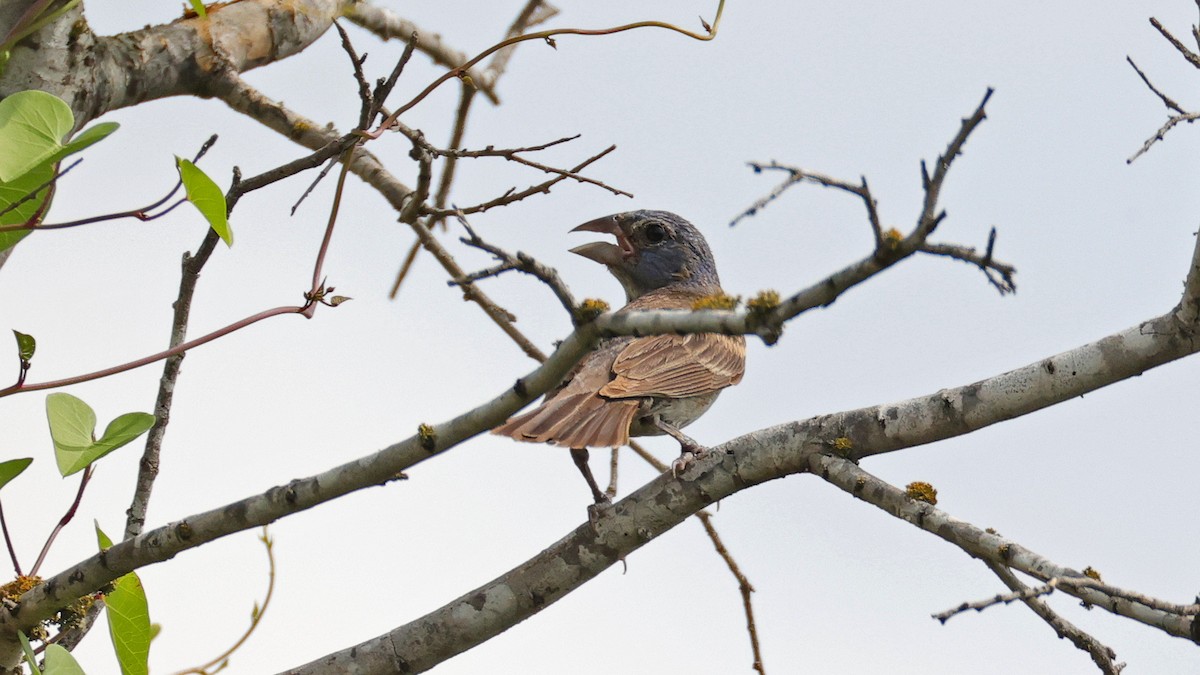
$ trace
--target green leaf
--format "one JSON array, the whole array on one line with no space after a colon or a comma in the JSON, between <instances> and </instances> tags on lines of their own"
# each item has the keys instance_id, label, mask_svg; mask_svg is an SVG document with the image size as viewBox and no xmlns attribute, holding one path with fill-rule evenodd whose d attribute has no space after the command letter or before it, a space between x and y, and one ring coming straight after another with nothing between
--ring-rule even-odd
<instances>
[{"instance_id":1,"label":"green leaf","mask_svg":"<svg viewBox=\"0 0 1200 675\"><path fill-rule=\"evenodd\" d=\"M0 462L0 488L2 488L25 470L30 465L33 460L32 458L22 458Z\"/></svg>"},{"instance_id":2,"label":"green leaf","mask_svg":"<svg viewBox=\"0 0 1200 675\"><path fill-rule=\"evenodd\" d=\"M147 413L139 412L125 413L110 422L101 438L95 443L93 447L103 447L103 450L96 458L110 452L131 442L151 428L155 421L155 416Z\"/></svg>"},{"instance_id":3,"label":"green leaf","mask_svg":"<svg viewBox=\"0 0 1200 675\"><path fill-rule=\"evenodd\" d=\"M91 407L78 398L66 393L56 393L47 396L47 413L59 471L64 477L80 471L104 456L136 439L153 425L154 415L138 412L121 415L110 423L99 440L95 439L96 416Z\"/></svg>"},{"instance_id":4,"label":"green leaf","mask_svg":"<svg viewBox=\"0 0 1200 675\"><path fill-rule=\"evenodd\" d=\"M19 354L19 358L24 361L30 361L35 353L36 345L36 341L32 336L13 330L18 346Z\"/></svg>"},{"instance_id":5,"label":"green leaf","mask_svg":"<svg viewBox=\"0 0 1200 675\"><path fill-rule=\"evenodd\" d=\"M190 4L192 8L196 13L199 17L204 18L207 16L205 6L202 0L189 0Z\"/></svg>"},{"instance_id":6,"label":"green leaf","mask_svg":"<svg viewBox=\"0 0 1200 675\"><path fill-rule=\"evenodd\" d=\"M119 578L113 585L113 589L104 597L110 634L117 657L123 675L146 675L148 671L148 659L150 643L155 632L150 621L147 600L142 584L136 574L131 572ZM111 548L112 542L96 523L95 527L101 551Z\"/></svg>"},{"instance_id":7,"label":"green leaf","mask_svg":"<svg viewBox=\"0 0 1200 675\"><path fill-rule=\"evenodd\" d=\"M61 141L72 129L74 122L73 113L65 102L52 94L35 90L17 92L0 101L0 181L9 182L50 159L63 148Z\"/></svg>"},{"instance_id":8,"label":"green leaf","mask_svg":"<svg viewBox=\"0 0 1200 675\"><path fill-rule=\"evenodd\" d=\"M84 671L68 650L57 644L51 644L46 646L45 655L45 665L42 675L85 675Z\"/></svg>"},{"instance_id":9,"label":"green leaf","mask_svg":"<svg viewBox=\"0 0 1200 675\"><path fill-rule=\"evenodd\" d=\"M64 477L79 470L84 466L77 466L79 457L93 445L96 420L95 413L86 403L74 396L66 393L54 393L47 396L46 401L47 416L59 470Z\"/></svg>"},{"instance_id":10,"label":"green leaf","mask_svg":"<svg viewBox=\"0 0 1200 675\"><path fill-rule=\"evenodd\" d=\"M35 226L44 219L54 189L46 185L54 178L58 162L66 156L80 151L107 137L120 126L113 121L93 125L64 145L61 141L74 125L73 113L64 101L48 93L39 91L22 91L0 101L0 212L41 188L35 197L22 202L20 206L0 216L0 226L24 224L32 220ZM0 251L8 249L30 233L29 229L0 232Z\"/></svg>"},{"instance_id":11,"label":"green leaf","mask_svg":"<svg viewBox=\"0 0 1200 675\"><path fill-rule=\"evenodd\" d=\"M17 635L26 661L29 665L31 669L31 673L39 673L36 656L28 638L23 631L17 631Z\"/></svg>"},{"instance_id":12,"label":"green leaf","mask_svg":"<svg viewBox=\"0 0 1200 675\"><path fill-rule=\"evenodd\" d=\"M52 179L54 175L54 164L44 163L23 174L15 179L7 182L0 181L0 211L3 211ZM36 224L42 220L49 206L47 202L52 196L52 188L45 188L35 197L23 202L12 210L0 215L0 225L15 225L25 223L38 215ZM9 248L29 234L30 229L0 232L0 251Z\"/></svg>"},{"instance_id":13,"label":"green leaf","mask_svg":"<svg viewBox=\"0 0 1200 675\"><path fill-rule=\"evenodd\" d=\"M118 129L120 125L115 122L103 122L91 126L81 132L71 139L56 156L54 160L60 160L68 155L77 153L106 138Z\"/></svg>"},{"instance_id":14,"label":"green leaf","mask_svg":"<svg viewBox=\"0 0 1200 675\"><path fill-rule=\"evenodd\" d=\"M209 223L212 228L228 246L232 246L233 236L227 220L227 208L224 194L212 179L190 161L176 156L178 169L188 198Z\"/></svg>"}]
</instances>

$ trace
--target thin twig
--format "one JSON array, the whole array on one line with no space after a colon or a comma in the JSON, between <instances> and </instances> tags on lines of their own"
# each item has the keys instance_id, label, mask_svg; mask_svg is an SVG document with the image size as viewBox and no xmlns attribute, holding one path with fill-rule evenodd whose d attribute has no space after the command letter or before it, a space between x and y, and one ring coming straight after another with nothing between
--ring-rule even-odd
<instances>
[{"instance_id":1,"label":"thin twig","mask_svg":"<svg viewBox=\"0 0 1200 675\"><path fill-rule=\"evenodd\" d=\"M179 671L174 675L208 675L222 669L229 658L248 641L260 623L269 606L274 594L276 578L276 563L273 547L274 542L268 531L268 526L264 525L259 539L264 545L266 551L268 564L268 586L261 605L256 603L252 613L250 625L234 643L223 652L202 665ZM209 670L215 666L217 670Z\"/></svg>"},{"instance_id":2,"label":"thin twig","mask_svg":"<svg viewBox=\"0 0 1200 675\"><path fill-rule=\"evenodd\" d=\"M1186 47L1176 38L1155 18L1151 17L1149 21L1156 30L1183 55L1186 60L1195 67L1200 69L1200 55Z\"/></svg>"},{"instance_id":3,"label":"thin twig","mask_svg":"<svg viewBox=\"0 0 1200 675\"><path fill-rule=\"evenodd\" d=\"M991 561L985 561L989 568L1011 589L1023 597L1018 598L1052 628L1059 637L1065 637L1081 650L1087 652L1100 671L1106 675L1118 675L1125 668L1125 663L1113 663L1116 656L1115 651L1055 612L1035 594L1031 594L1031 589L1019 580L1009 568Z\"/></svg>"},{"instance_id":4,"label":"thin twig","mask_svg":"<svg viewBox=\"0 0 1200 675\"><path fill-rule=\"evenodd\" d=\"M923 243L945 216L944 211L936 213L940 193L953 161L961 154L963 146L973 131L986 117L985 107L995 90L989 87L972 115L962 120L959 131L948 145L944 153L938 156L933 175L929 176L924 161L921 165L925 195L922 213L916 229L908 238Z\"/></svg>"},{"instance_id":5,"label":"thin twig","mask_svg":"<svg viewBox=\"0 0 1200 675\"><path fill-rule=\"evenodd\" d=\"M541 24L557 15L559 10L542 0L529 0L516 17L506 32L505 38L517 37L529 28ZM515 46L496 51L484 72L485 82L479 83L481 87L486 86L494 90L495 85L506 69L508 63L515 51Z\"/></svg>"},{"instance_id":6,"label":"thin twig","mask_svg":"<svg viewBox=\"0 0 1200 675\"><path fill-rule=\"evenodd\" d=\"M181 199L161 212L153 214L149 213L167 203L179 190L182 186L182 178L180 177L169 192L162 198L146 206L136 209L94 216L60 223L44 224L37 224L38 217L31 218L28 222L19 224L0 226L0 233L8 231L33 230L54 230L71 228L91 224L125 218L134 218L143 222L160 218L173 210L187 199ZM203 144L192 160L194 164L201 159L218 139L215 133Z\"/></svg>"},{"instance_id":7,"label":"thin twig","mask_svg":"<svg viewBox=\"0 0 1200 675\"><path fill-rule=\"evenodd\" d=\"M642 21L604 29L583 29L567 28L553 29L516 36L498 42L462 64L454 68L437 78L416 96L393 112L371 133L372 137L376 137L386 130L390 129L400 116L415 106L449 79L468 76L471 68L492 54L518 43L532 40L544 41L553 46L555 37L565 35L596 36L610 35L643 28L661 28L687 36L700 41L709 41L715 38L722 17L725 0L720 0L712 26L704 23L705 33L690 31L662 21Z\"/></svg>"},{"instance_id":8,"label":"thin twig","mask_svg":"<svg viewBox=\"0 0 1200 675\"><path fill-rule=\"evenodd\" d=\"M573 323L579 324L578 306L570 290L555 269L541 263L529 255L519 251L514 255L497 246L484 241L469 224L463 214L455 214L457 219L467 232L469 236L460 238L463 243L491 254L501 262L499 266L446 282L449 284L461 286L473 283L481 279L491 277L510 270L517 270L535 277L548 286L572 319Z\"/></svg>"},{"instance_id":9,"label":"thin twig","mask_svg":"<svg viewBox=\"0 0 1200 675\"><path fill-rule=\"evenodd\" d=\"M74 517L86 488L94 471L94 465L89 465L83 471L78 489L75 497L68 509L60 519L49 535L29 573L30 576L36 576L52 545L59 533Z\"/></svg>"},{"instance_id":10,"label":"thin twig","mask_svg":"<svg viewBox=\"0 0 1200 675\"><path fill-rule=\"evenodd\" d=\"M991 254L994 241L995 228L993 228L987 252L982 256L977 253L974 248L954 244L926 243L921 245L918 250L925 253L952 258L974 265L983 272L991 285L996 288L1001 295L1015 293L1016 289L1014 276L1016 271L1014 266L994 260Z\"/></svg>"},{"instance_id":11,"label":"thin twig","mask_svg":"<svg viewBox=\"0 0 1200 675\"><path fill-rule=\"evenodd\" d=\"M268 318L286 314L306 314L313 303L310 301L304 305L279 307L259 312L197 338L174 347L129 362L88 373L55 380L31 384L25 383L0 389L0 397L26 392L57 388L99 379L138 368L190 350Z\"/></svg>"},{"instance_id":12,"label":"thin twig","mask_svg":"<svg viewBox=\"0 0 1200 675\"><path fill-rule=\"evenodd\" d=\"M789 174L787 178L731 221L730 226L734 226L741 220L755 215L793 185L806 181L825 187L841 190L857 196L864 202L877 249L883 248L883 234L881 222L878 212L878 204L870 191L866 176L861 177L861 182L857 185L819 173L804 170L800 168L782 165L775 161L767 163L751 162L747 164L757 173L773 170L783 171Z\"/></svg>"},{"instance_id":13,"label":"thin twig","mask_svg":"<svg viewBox=\"0 0 1200 675\"><path fill-rule=\"evenodd\" d=\"M11 539L9 530L2 506L0 504L0 530L2 530L7 549L14 567L14 572L17 577L23 576L20 564Z\"/></svg>"},{"instance_id":14,"label":"thin twig","mask_svg":"<svg viewBox=\"0 0 1200 675\"><path fill-rule=\"evenodd\" d=\"M719 535L711 522L712 515L703 509L694 514L700 521L719 555L737 581L743 601L744 612L747 620L747 629L751 643L754 661L751 667L761 675L765 675L765 669L762 657L752 603L752 594L755 590L747 577L741 571L732 555L724 545Z\"/></svg>"},{"instance_id":15,"label":"thin twig","mask_svg":"<svg viewBox=\"0 0 1200 675\"><path fill-rule=\"evenodd\" d=\"M55 185L57 181L82 162L84 158L78 158L65 168L55 173L52 177L29 192L0 211L0 217L13 211L25 203L34 199L43 190L51 187Z\"/></svg>"},{"instance_id":16,"label":"thin twig","mask_svg":"<svg viewBox=\"0 0 1200 675\"><path fill-rule=\"evenodd\" d=\"M1139 76L1144 83L1163 103L1168 109L1173 110L1181 114L1186 114L1186 111L1176 102L1153 85L1146 74L1138 67L1131 57L1127 56L1126 60Z\"/></svg>"},{"instance_id":17,"label":"thin twig","mask_svg":"<svg viewBox=\"0 0 1200 675\"><path fill-rule=\"evenodd\" d=\"M610 461L609 465L610 471L610 479L608 485L605 490L605 494L610 500L616 497L618 489L619 450L620 449L615 447L610 449Z\"/></svg>"},{"instance_id":18,"label":"thin twig","mask_svg":"<svg viewBox=\"0 0 1200 675\"><path fill-rule=\"evenodd\" d=\"M1126 160L1127 165L1131 163L1147 151L1156 143L1163 140L1168 132L1181 122L1191 123L1200 118L1200 114L1187 112L1175 101L1152 84L1148 77L1128 55L1126 60L1139 76L1143 82L1163 103L1169 110L1178 113L1169 115L1168 119L1157 131L1144 142L1141 148Z\"/></svg>"},{"instance_id":19,"label":"thin twig","mask_svg":"<svg viewBox=\"0 0 1200 675\"><path fill-rule=\"evenodd\" d=\"M576 174L584 168L615 150L617 146L613 145L582 162L565 172L542 183L531 186L519 192L513 187L500 197L482 203L458 209L448 210L428 209L427 214L437 217L443 217L453 215L459 211L465 215L484 212L492 208L503 206L516 202L536 194L548 194L553 186L564 180L570 175Z\"/></svg>"}]
</instances>

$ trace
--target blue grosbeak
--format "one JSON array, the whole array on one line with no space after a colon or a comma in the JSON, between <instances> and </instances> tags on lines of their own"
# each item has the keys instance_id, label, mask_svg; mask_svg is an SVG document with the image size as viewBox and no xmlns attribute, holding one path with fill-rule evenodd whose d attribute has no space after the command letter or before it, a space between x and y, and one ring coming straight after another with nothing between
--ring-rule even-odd
<instances>
[{"instance_id":1,"label":"blue grosbeak","mask_svg":"<svg viewBox=\"0 0 1200 675\"><path fill-rule=\"evenodd\" d=\"M669 434L681 443L681 457L675 466L684 465L705 449L680 431L710 408L722 389L740 382L745 368L745 338L716 334L691 334L609 338L601 342L536 409L508 420L492 432L526 442L543 442L571 448L572 457L586 480L597 503L608 501L588 468L588 447L615 447L627 444L631 436ZM642 210L598 218L571 230L614 234L618 244L595 242L576 247L571 251L607 266L626 291L627 303L620 311L663 309L691 309L697 300L722 292L713 256L702 234L690 222L670 212Z\"/></svg>"}]
</instances>

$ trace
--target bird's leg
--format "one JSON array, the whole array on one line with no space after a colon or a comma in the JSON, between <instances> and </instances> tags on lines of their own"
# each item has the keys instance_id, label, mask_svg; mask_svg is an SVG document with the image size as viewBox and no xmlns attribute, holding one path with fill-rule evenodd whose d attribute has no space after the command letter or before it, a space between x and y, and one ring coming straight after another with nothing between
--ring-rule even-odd
<instances>
[{"instance_id":1,"label":"bird's leg","mask_svg":"<svg viewBox=\"0 0 1200 675\"><path fill-rule=\"evenodd\" d=\"M655 426L672 437L680 443L680 455L671 465L673 477L686 470L696 461L708 453L706 448L674 426L662 420L659 415L653 415L652 422Z\"/></svg>"},{"instance_id":2,"label":"bird's leg","mask_svg":"<svg viewBox=\"0 0 1200 675\"><path fill-rule=\"evenodd\" d=\"M596 504L608 503L610 499L599 487L590 469L588 462L589 456L589 452L587 448L572 448L570 451L572 459L579 470L582 474L592 492Z\"/></svg>"}]
</instances>

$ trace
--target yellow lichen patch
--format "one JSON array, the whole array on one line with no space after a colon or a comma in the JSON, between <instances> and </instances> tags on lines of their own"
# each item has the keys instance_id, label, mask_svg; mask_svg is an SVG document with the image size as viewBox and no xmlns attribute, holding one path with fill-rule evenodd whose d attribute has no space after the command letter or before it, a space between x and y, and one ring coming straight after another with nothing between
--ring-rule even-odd
<instances>
[{"instance_id":1,"label":"yellow lichen patch","mask_svg":"<svg viewBox=\"0 0 1200 675\"><path fill-rule=\"evenodd\" d=\"M894 250L903 239L904 235L896 228L891 228L883 233L883 245L890 250Z\"/></svg>"},{"instance_id":2,"label":"yellow lichen patch","mask_svg":"<svg viewBox=\"0 0 1200 675\"><path fill-rule=\"evenodd\" d=\"M761 315L767 314L775 309L780 305L781 299L780 295L777 291L768 289L761 291L746 303L748 309L752 314Z\"/></svg>"},{"instance_id":3,"label":"yellow lichen patch","mask_svg":"<svg viewBox=\"0 0 1200 675\"><path fill-rule=\"evenodd\" d=\"M937 491L931 484L921 481L916 481L906 485L906 493L909 498L935 505L937 504Z\"/></svg>"},{"instance_id":4,"label":"yellow lichen patch","mask_svg":"<svg viewBox=\"0 0 1200 675\"><path fill-rule=\"evenodd\" d=\"M838 437L833 440L831 444L833 449L841 453L846 453L853 449L854 445L851 439L847 437Z\"/></svg>"},{"instance_id":5,"label":"yellow lichen patch","mask_svg":"<svg viewBox=\"0 0 1200 675\"><path fill-rule=\"evenodd\" d=\"M433 427L427 424L421 423L418 428L418 437L421 447L427 451L432 452L436 447L437 434Z\"/></svg>"},{"instance_id":6,"label":"yellow lichen patch","mask_svg":"<svg viewBox=\"0 0 1200 675\"><path fill-rule=\"evenodd\" d=\"M1087 566L1082 572L1083 575L1088 577L1097 581L1102 581L1101 575L1097 570L1090 566Z\"/></svg>"},{"instance_id":7,"label":"yellow lichen patch","mask_svg":"<svg viewBox=\"0 0 1200 675\"><path fill-rule=\"evenodd\" d=\"M35 576L18 576L17 578L7 583L0 587L0 598L11 601L17 601L24 593L38 585L42 581L41 577Z\"/></svg>"},{"instance_id":8,"label":"yellow lichen patch","mask_svg":"<svg viewBox=\"0 0 1200 675\"><path fill-rule=\"evenodd\" d=\"M49 622L57 625L60 630L72 628L80 624L80 623L94 604L98 596L89 595L80 598L71 603L61 610Z\"/></svg>"},{"instance_id":9,"label":"yellow lichen patch","mask_svg":"<svg viewBox=\"0 0 1200 675\"><path fill-rule=\"evenodd\" d=\"M587 322L593 320L610 309L610 305L605 301L600 299L588 298L579 303L577 310L578 317L581 322Z\"/></svg>"},{"instance_id":10,"label":"yellow lichen patch","mask_svg":"<svg viewBox=\"0 0 1200 675\"><path fill-rule=\"evenodd\" d=\"M722 293L716 293L698 299L692 305L692 310L731 310L736 308L740 302L740 296L732 296Z\"/></svg>"}]
</instances>

